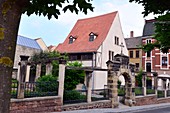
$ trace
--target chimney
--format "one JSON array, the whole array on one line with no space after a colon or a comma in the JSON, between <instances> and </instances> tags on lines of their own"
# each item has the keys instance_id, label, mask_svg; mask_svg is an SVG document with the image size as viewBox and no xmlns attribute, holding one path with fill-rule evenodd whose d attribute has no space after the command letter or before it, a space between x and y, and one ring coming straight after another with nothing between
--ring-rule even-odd
<instances>
[{"instance_id":1,"label":"chimney","mask_svg":"<svg viewBox=\"0 0 170 113\"><path fill-rule=\"evenodd\" d=\"M130 38L133 38L134 36L134 32L132 31L130 31Z\"/></svg>"}]
</instances>

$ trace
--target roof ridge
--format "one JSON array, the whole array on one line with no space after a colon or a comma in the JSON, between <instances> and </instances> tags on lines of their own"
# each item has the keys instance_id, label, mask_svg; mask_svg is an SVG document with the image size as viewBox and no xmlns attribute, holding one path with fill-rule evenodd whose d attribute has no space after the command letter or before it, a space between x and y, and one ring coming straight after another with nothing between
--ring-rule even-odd
<instances>
[{"instance_id":1,"label":"roof ridge","mask_svg":"<svg viewBox=\"0 0 170 113\"><path fill-rule=\"evenodd\" d=\"M107 13L96 16L84 18L82 19L78 19L78 21L86 20L90 19L97 18L110 15L113 14L118 13L118 11L114 11L114 12Z\"/></svg>"}]
</instances>

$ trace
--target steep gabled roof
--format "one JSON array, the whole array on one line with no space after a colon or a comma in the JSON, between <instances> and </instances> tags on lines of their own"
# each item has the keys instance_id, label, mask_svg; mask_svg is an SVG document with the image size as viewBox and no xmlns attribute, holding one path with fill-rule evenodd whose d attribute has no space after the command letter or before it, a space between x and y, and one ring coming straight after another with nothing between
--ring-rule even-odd
<instances>
[{"instance_id":1,"label":"steep gabled roof","mask_svg":"<svg viewBox=\"0 0 170 113\"><path fill-rule=\"evenodd\" d=\"M139 48L138 46L142 44L142 37L141 36L139 37L125 38L126 45L128 49L132 49Z\"/></svg>"},{"instance_id":2,"label":"steep gabled roof","mask_svg":"<svg viewBox=\"0 0 170 113\"><path fill-rule=\"evenodd\" d=\"M64 42L58 46L57 45L56 51L58 51L62 53L67 52L65 53L70 53L87 52L93 52L97 51L100 46L107 36L108 33L116 15L119 12L116 12L118 11L103 15L90 18L78 20L77 22L69 34ZM97 35L96 39L93 41L89 41L89 34L92 33L93 33ZM71 36L75 37L75 41L71 44L69 44L69 37Z\"/></svg>"},{"instance_id":3,"label":"steep gabled roof","mask_svg":"<svg viewBox=\"0 0 170 113\"><path fill-rule=\"evenodd\" d=\"M145 20L145 24L143 30L143 36L150 36L154 34L155 34L155 28L154 24L156 20L154 19L150 19L152 20Z\"/></svg>"},{"instance_id":4,"label":"steep gabled roof","mask_svg":"<svg viewBox=\"0 0 170 113\"><path fill-rule=\"evenodd\" d=\"M22 36L18 35L17 40L17 45L19 45L31 48L40 49L41 51L41 49L37 42L35 41L37 40L32 39Z\"/></svg>"}]
</instances>

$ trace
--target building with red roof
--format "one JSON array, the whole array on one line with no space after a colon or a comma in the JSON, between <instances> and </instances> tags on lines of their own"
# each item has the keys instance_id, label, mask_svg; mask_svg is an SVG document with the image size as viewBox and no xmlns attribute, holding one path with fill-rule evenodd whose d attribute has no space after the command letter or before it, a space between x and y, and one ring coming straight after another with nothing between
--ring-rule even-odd
<instances>
[{"instance_id":1,"label":"building with red roof","mask_svg":"<svg viewBox=\"0 0 170 113\"><path fill-rule=\"evenodd\" d=\"M70 62L74 61L78 61L82 62L83 66L86 67L92 67L104 69L108 69L106 63L109 59L112 60L114 59L114 55L122 53L121 52L121 48L123 51L123 55L128 55L128 53L125 42L122 30L118 12L116 12L118 11L106 14L94 17L83 19L78 20L75 25L71 31L68 35L64 42L58 45L55 50L61 53L68 53ZM98 71L94 71L93 74L93 88L104 88L104 85L107 85L107 72ZM122 44L124 47L119 46Z\"/></svg>"}]
</instances>

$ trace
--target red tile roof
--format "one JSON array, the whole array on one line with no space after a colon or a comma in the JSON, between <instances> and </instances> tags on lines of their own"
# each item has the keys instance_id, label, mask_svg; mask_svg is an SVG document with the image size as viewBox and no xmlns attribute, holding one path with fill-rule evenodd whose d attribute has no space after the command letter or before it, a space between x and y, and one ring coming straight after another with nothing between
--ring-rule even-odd
<instances>
[{"instance_id":1,"label":"red tile roof","mask_svg":"<svg viewBox=\"0 0 170 113\"><path fill-rule=\"evenodd\" d=\"M65 41L61 44L57 46L56 51L58 51L62 53L66 52L67 53L71 53L88 52L93 52L97 51L100 46L107 36L108 33L116 15L118 13L117 11L115 12L109 13L107 14L94 17L85 19L78 20L77 22L67 37ZM97 38L93 41L90 42L89 39L89 35L92 31L95 34L97 34ZM69 44L69 37L71 36L76 37L75 41L71 44Z\"/></svg>"}]
</instances>

